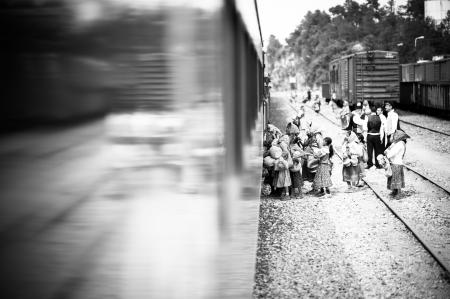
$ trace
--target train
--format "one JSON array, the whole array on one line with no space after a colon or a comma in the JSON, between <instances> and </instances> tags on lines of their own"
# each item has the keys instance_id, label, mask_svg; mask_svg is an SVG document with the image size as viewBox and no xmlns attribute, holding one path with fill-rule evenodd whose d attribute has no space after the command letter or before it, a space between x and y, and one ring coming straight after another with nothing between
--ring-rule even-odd
<instances>
[{"instance_id":1,"label":"train","mask_svg":"<svg viewBox=\"0 0 450 299\"><path fill-rule=\"evenodd\" d=\"M386 51L377 50L373 51L366 51L344 56L329 63L329 82L322 84L322 96L328 100L333 98L340 106L343 100L347 100L351 104L366 100L376 105L388 101L394 102L401 108L423 112L447 118L450 118L450 59L446 58L434 61L399 64L399 57L396 51Z\"/></svg>"},{"instance_id":2,"label":"train","mask_svg":"<svg viewBox=\"0 0 450 299\"><path fill-rule=\"evenodd\" d=\"M398 70L399 60L397 52L385 51L366 51L344 56L338 59L331 61L329 65L330 92L335 95L336 100L346 100L353 104L359 101L369 100L369 102L380 103L387 101L398 101L399 95L399 75Z\"/></svg>"},{"instance_id":3,"label":"train","mask_svg":"<svg viewBox=\"0 0 450 299\"><path fill-rule=\"evenodd\" d=\"M258 16L254 8L256 2L219 0L185 6L175 1L125 1L117 0L67 1L63 0L47 1L24 0L20 1L3 1L0 5L1 42L0 57L0 82L3 102L0 121L0 132L36 124L63 122L101 116L115 111L171 111L184 101L187 105L189 91L193 91L199 101L211 101L219 91L223 103L233 103L229 117L236 117L238 127L250 130L259 110L263 111L264 99L264 81L262 41ZM236 111L243 114L238 120Z\"/></svg>"},{"instance_id":4,"label":"train","mask_svg":"<svg viewBox=\"0 0 450 299\"><path fill-rule=\"evenodd\" d=\"M405 64L400 65L401 71L400 94L400 104L405 107L431 114L442 116L446 118L450 118L450 58L426 62Z\"/></svg>"},{"instance_id":5,"label":"train","mask_svg":"<svg viewBox=\"0 0 450 299\"><path fill-rule=\"evenodd\" d=\"M172 260L172 265L189 265L171 268L164 266L164 273L154 273L155 277L183 278L183 295L214 297L252 297L258 230L263 131L266 120L268 91L265 87L263 43L257 1L239 0L178 1L82 0L78 1L56 0L13 0L0 2L0 67L2 107L0 114L0 132L5 138L20 131L29 132L42 127L51 132L82 124L98 124L99 135L97 141L116 154L108 166L123 174L137 168L152 174L146 179L160 181L159 172L170 182L170 190L149 190L145 200L156 202L154 209L162 208L161 217L174 220L171 226L147 227L156 230L154 244L168 242L179 252L184 245L195 252L186 264L186 255L176 255L170 249L161 261ZM14 273L2 276L19 283L10 285L8 290L14 293L23 290L39 294L40 282L30 283L21 276L13 277L15 273L31 273L28 263L14 266ZM158 285L159 279L148 289L157 290L147 297L173 293L172 283ZM177 230L188 232L183 240L165 237ZM199 276L198 265L207 272L209 277ZM174 214L165 205L176 206L183 202ZM239 238L239 231L250 232L251 237ZM148 252L154 260L165 252ZM207 236L202 229L205 223L211 224ZM78 170L75 166L66 176L73 175ZM55 260L46 259L47 267ZM46 206L40 205L39 210L46 210Z\"/></svg>"}]
</instances>

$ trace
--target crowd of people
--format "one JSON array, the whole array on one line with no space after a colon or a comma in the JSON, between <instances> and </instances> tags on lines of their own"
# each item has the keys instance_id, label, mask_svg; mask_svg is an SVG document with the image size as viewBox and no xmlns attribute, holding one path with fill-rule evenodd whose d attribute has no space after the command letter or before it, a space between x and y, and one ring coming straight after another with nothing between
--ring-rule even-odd
<instances>
[{"instance_id":1,"label":"crowd of people","mask_svg":"<svg viewBox=\"0 0 450 299\"><path fill-rule=\"evenodd\" d=\"M314 193L318 196L330 196L331 178L333 167L334 148L332 138L323 136L323 132L306 117L303 106L295 118L287 120L287 124L284 134L280 129L269 123L264 133L263 175L264 179L262 189L263 195L279 196L284 200L291 198L301 198L304 182L308 181L312 183L310 192ZM345 132L345 136L342 146L342 180L347 183L349 192L364 185L362 179L365 175L365 170L373 168L382 169L387 177L387 188L392 191L392 196L396 197L405 186L403 163L403 158L406 151L406 139L410 137L400 128L398 115L394 109L392 102L385 102L383 106L370 105L369 101L359 102L352 106L344 100L341 110L338 115L342 128Z\"/></svg>"}]
</instances>

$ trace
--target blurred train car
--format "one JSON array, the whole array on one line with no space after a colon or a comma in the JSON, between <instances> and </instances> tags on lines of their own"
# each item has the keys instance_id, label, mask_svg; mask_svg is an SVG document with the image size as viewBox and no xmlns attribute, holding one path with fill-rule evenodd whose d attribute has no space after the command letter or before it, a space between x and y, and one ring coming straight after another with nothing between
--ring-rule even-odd
<instances>
[{"instance_id":1,"label":"blurred train car","mask_svg":"<svg viewBox=\"0 0 450 299\"><path fill-rule=\"evenodd\" d=\"M214 1L193 7L180 12L175 1L144 1L136 3L110 0L105 1L25 0L13 0L0 3L1 44L0 57L1 92L3 101L0 123L2 130L31 124L64 121L105 114L110 111L139 110L169 110L174 108L178 100L174 90L179 80L190 81L190 77L180 77L182 72L177 55L194 55L207 71L199 74L203 94L218 92L213 88L236 89L235 96L244 97L246 119L251 122L263 99L263 59L259 32L247 30L250 22L232 26L225 21L237 23L241 17L226 15L229 5L235 6L235 1ZM218 77L209 76L217 66L217 58L220 65L214 73L225 72L225 76L219 86L213 86ZM204 12L213 7L223 7L214 13L220 18L213 19ZM227 44L219 35L229 32L233 35ZM184 29L179 25L183 20L189 22ZM183 53L183 48L193 51ZM250 95L257 99L250 102ZM243 102L235 98L235 102Z\"/></svg>"},{"instance_id":2,"label":"blurred train car","mask_svg":"<svg viewBox=\"0 0 450 299\"><path fill-rule=\"evenodd\" d=\"M401 64L401 83L400 102L403 107L416 110L427 113L439 115L448 118L450 117L450 59L443 59L434 61L419 63Z\"/></svg>"},{"instance_id":3,"label":"blurred train car","mask_svg":"<svg viewBox=\"0 0 450 299\"><path fill-rule=\"evenodd\" d=\"M359 101L367 100L372 103L382 103L385 101L390 101L399 102L399 76L398 65L399 61L397 52L376 50L361 52L345 56L330 62L329 67L330 89L331 94L335 93L337 101L347 100L350 104L354 104Z\"/></svg>"},{"instance_id":4,"label":"blurred train car","mask_svg":"<svg viewBox=\"0 0 450 299\"><path fill-rule=\"evenodd\" d=\"M141 281L150 298L167 293L170 297L227 298L252 297L258 233L262 135L267 107L264 98L264 60L260 25L256 1L239 0L171 1L156 0L140 1L116 0L11 0L0 2L0 80L2 103L0 118L0 131L8 133L18 128L27 129L44 124L56 127L60 124L94 118L98 120L101 134L96 138L113 158L104 163L109 168L100 170L133 173L137 169L150 178L145 183L149 194L143 194L144 213L157 207L161 210L161 219L173 221L168 225L144 226L136 231L144 234L150 230L156 238L146 245L159 250L149 250L142 253L153 276L150 282ZM28 284L36 280L36 272L24 265L15 269L16 277L5 272L1 277L8 290L14 294L27 291L30 296L21 298L49 298L33 296L33 292L48 287L60 279L60 273L51 273L41 278L51 281L46 285ZM68 183L81 169L73 169L64 178ZM59 262L50 257L41 263L50 264ZM30 260L40 256L31 250ZM48 210L48 206L41 205L37 210ZM126 198L131 190L122 190ZM178 209L172 202L182 203ZM42 184L53 184L45 180Z\"/></svg>"}]
</instances>

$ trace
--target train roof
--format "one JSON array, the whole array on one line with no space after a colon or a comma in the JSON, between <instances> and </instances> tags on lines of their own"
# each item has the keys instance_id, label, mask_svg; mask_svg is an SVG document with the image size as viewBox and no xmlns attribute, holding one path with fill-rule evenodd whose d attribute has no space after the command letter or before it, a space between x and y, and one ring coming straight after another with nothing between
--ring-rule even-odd
<instances>
[{"instance_id":1,"label":"train roof","mask_svg":"<svg viewBox=\"0 0 450 299\"><path fill-rule=\"evenodd\" d=\"M401 66L419 65L423 65L437 63L445 61L450 61L450 58L444 58L446 59L442 59L433 61L419 62L421 63L417 62L416 62L401 64Z\"/></svg>"},{"instance_id":2,"label":"train roof","mask_svg":"<svg viewBox=\"0 0 450 299\"><path fill-rule=\"evenodd\" d=\"M235 3L236 9L247 31L249 37L256 51L261 62L263 61L263 41L260 23L258 7L256 1L241 0L237 0Z\"/></svg>"},{"instance_id":3,"label":"train roof","mask_svg":"<svg viewBox=\"0 0 450 299\"><path fill-rule=\"evenodd\" d=\"M372 50L374 51L363 51L350 54L346 55L336 59L333 60L329 63L333 63L343 59L347 59L347 58L355 56L364 55L368 53L368 52L384 54L392 53L394 55L398 55L398 52L394 51L376 50Z\"/></svg>"}]
</instances>

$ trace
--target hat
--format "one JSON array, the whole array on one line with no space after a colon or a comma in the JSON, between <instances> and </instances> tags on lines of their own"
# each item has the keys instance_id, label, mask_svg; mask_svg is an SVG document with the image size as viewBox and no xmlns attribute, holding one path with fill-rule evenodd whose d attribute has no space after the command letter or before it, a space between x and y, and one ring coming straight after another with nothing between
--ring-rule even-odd
<instances>
[{"instance_id":1,"label":"hat","mask_svg":"<svg viewBox=\"0 0 450 299\"><path fill-rule=\"evenodd\" d=\"M392 143L395 143L400 141L404 141L409 138L411 137L404 132L404 131L399 129L398 131L397 129L393 135Z\"/></svg>"},{"instance_id":2,"label":"hat","mask_svg":"<svg viewBox=\"0 0 450 299\"><path fill-rule=\"evenodd\" d=\"M272 146L269 151L270 155L273 159L279 159L281 157L282 153L282 149L276 146Z\"/></svg>"}]
</instances>

